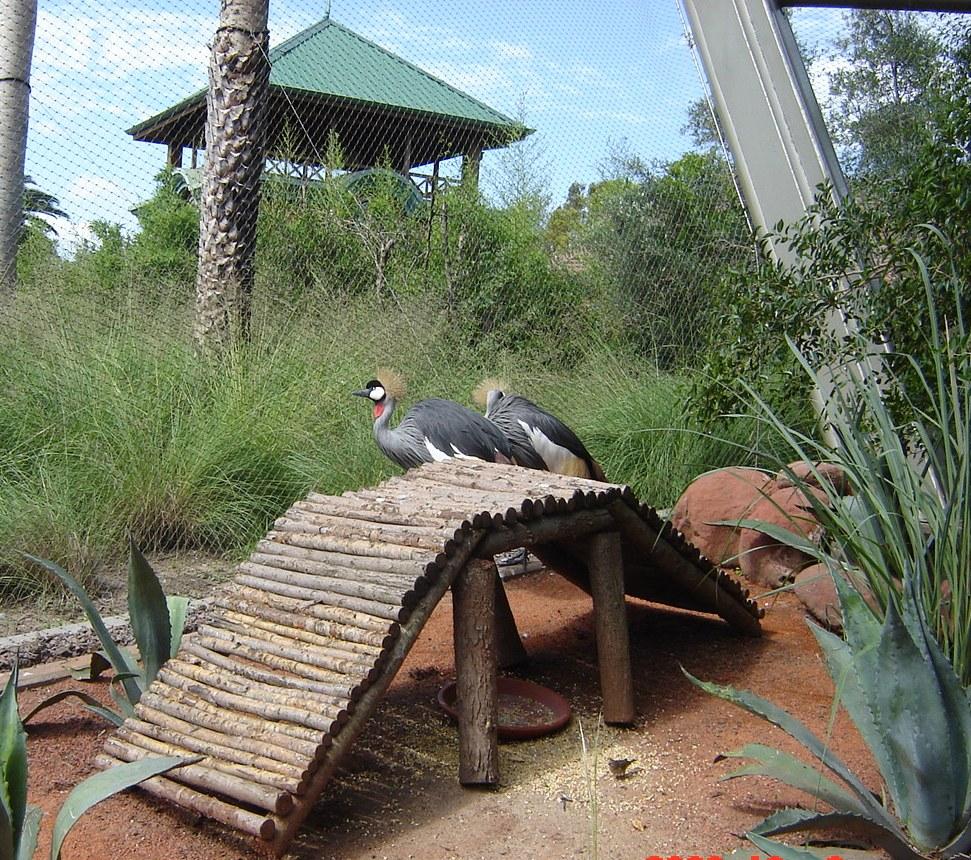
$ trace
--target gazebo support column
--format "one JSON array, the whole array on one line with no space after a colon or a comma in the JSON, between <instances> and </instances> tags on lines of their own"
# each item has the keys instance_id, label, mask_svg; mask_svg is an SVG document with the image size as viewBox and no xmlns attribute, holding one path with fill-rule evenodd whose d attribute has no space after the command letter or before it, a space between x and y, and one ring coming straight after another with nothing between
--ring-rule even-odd
<instances>
[{"instance_id":1,"label":"gazebo support column","mask_svg":"<svg viewBox=\"0 0 971 860\"><path fill-rule=\"evenodd\" d=\"M495 614L498 572L492 560L471 559L453 582L453 629L457 682L457 701L459 737L459 781L464 785L495 785L498 781L498 744L497 735L498 713L497 667Z\"/></svg>"},{"instance_id":2,"label":"gazebo support column","mask_svg":"<svg viewBox=\"0 0 971 860\"><path fill-rule=\"evenodd\" d=\"M181 167L183 163L183 148L181 143L169 142L167 150L167 166L171 168Z\"/></svg>"},{"instance_id":3,"label":"gazebo support column","mask_svg":"<svg viewBox=\"0 0 971 860\"><path fill-rule=\"evenodd\" d=\"M586 563L589 571L594 613L603 715L605 723L623 725L633 723L635 718L632 674L625 598L620 536L617 532L601 532L591 536L586 542Z\"/></svg>"}]
</instances>

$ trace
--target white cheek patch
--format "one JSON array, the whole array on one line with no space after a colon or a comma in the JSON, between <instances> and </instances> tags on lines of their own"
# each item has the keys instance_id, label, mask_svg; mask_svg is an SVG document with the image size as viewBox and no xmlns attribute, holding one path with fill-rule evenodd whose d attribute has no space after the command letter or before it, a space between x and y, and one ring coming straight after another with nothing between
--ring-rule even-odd
<instances>
[{"instance_id":1,"label":"white cheek patch","mask_svg":"<svg viewBox=\"0 0 971 860\"><path fill-rule=\"evenodd\" d=\"M550 440L539 428L529 425L520 419L519 423L527 434L534 449L544 461L551 472L569 476L582 477L590 477L589 469L584 461L566 448Z\"/></svg>"},{"instance_id":2,"label":"white cheek patch","mask_svg":"<svg viewBox=\"0 0 971 860\"><path fill-rule=\"evenodd\" d=\"M438 462L450 459L450 456L439 449L426 437L424 437L423 441L426 448L434 461Z\"/></svg>"},{"instance_id":3,"label":"white cheek patch","mask_svg":"<svg viewBox=\"0 0 971 860\"><path fill-rule=\"evenodd\" d=\"M384 387L378 386L370 390L369 398L376 402L382 400L385 396L385 392Z\"/></svg>"}]
</instances>

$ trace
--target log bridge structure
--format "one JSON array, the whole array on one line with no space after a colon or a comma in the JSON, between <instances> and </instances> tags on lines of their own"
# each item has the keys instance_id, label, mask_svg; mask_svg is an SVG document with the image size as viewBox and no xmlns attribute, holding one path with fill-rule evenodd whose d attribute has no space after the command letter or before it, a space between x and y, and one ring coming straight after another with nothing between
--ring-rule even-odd
<instances>
[{"instance_id":1,"label":"log bridge structure","mask_svg":"<svg viewBox=\"0 0 971 860\"><path fill-rule=\"evenodd\" d=\"M716 614L742 634L760 635L760 612L736 580L718 570L651 508L639 502L628 487L477 461L450 460L417 467L376 487L332 497L312 493L281 516L229 584L217 594L212 618L184 640L177 655L164 665L128 720L107 740L95 763L104 768L156 754L203 757L141 785L149 793L252 835L265 853L282 855L388 687L437 603L452 588L459 725L459 780L464 784L494 784L498 781L497 728L497 666L520 661L526 655L492 557L521 545L592 596L604 720L615 724L631 724L635 716L625 596Z\"/></svg>"}]
</instances>

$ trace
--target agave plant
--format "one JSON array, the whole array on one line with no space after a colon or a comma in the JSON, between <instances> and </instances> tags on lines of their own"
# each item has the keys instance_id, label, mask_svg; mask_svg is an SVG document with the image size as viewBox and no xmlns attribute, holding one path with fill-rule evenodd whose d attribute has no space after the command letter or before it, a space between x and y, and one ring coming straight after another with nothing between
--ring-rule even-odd
<instances>
[{"instance_id":1,"label":"agave plant","mask_svg":"<svg viewBox=\"0 0 971 860\"><path fill-rule=\"evenodd\" d=\"M0 860L31 860L35 853L42 812L40 808L27 803L27 782L28 766L26 733L19 716L17 696L18 669L15 665L0 696ZM74 788L59 811L55 820L49 860L58 860L65 838L80 816L95 804L123 790L180 766L198 761L200 757L185 758L170 756L146 758L94 774Z\"/></svg>"},{"instance_id":2,"label":"agave plant","mask_svg":"<svg viewBox=\"0 0 971 860\"><path fill-rule=\"evenodd\" d=\"M904 585L901 614L891 601L881 622L852 585L836 577L846 640L810 623L837 691L837 695L873 755L886 789L885 800L874 793L804 724L776 706L752 693L698 680L686 672L689 679L703 689L773 723L801 743L838 782L786 752L760 744L747 745L724 756L752 760L750 764L725 776L725 780L753 774L772 777L828 803L833 812L788 808L772 814L751 831L754 844L778 855L782 846L763 837L813 829L842 829L862 834L897 860L916 860L923 857L951 858L971 851L971 705L966 691L929 628L911 576Z\"/></svg>"},{"instance_id":3,"label":"agave plant","mask_svg":"<svg viewBox=\"0 0 971 860\"><path fill-rule=\"evenodd\" d=\"M112 685L111 694L120 712L106 708L91 696L76 690L64 691L42 702L25 717L25 723L42 710L67 697L80 698L90 709L117 725L134 714L134 706L166 660L178 651L185 624L188 602L186 597L166 597L156 574L136 545L129 540L128 603L130 620L138 652L139 659L115 643L95 605L78 581L60 566L51 561L27 555L28 559L40 565L59 578L78 599L102 646L104 654L115 673L114 678L121 686L121 693Z\"/></svg>"}]
</instances>

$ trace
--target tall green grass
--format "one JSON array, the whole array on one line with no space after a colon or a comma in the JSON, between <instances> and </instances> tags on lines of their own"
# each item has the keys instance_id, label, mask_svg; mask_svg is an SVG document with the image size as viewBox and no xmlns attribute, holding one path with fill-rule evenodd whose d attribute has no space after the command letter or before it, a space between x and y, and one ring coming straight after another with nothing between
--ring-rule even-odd
<instances>
[{"instance_id":1,"label":"tall green grass","mask_svg":"<svg viewBox=\"0 0 971 860\"><path fill-rule=\"evenodd\" d=\"M443 315L425 301L382 303L365 298L303 306L297 311L278 305L259 306L252 339L217 360L202 361L193 352L187 308L133 292L122 300L25 291L7 311L7 323L0 331L0 590L22 592L36 585L21 560L21 552L55 560L85 580L124 554L126 532L148 550L197 549L239 557L292 501L314 488L327 494L370 485L398 471L373 445L369 411L348 394L372 377L377 367L391 365L405 374L411 390L404 406L424 396L445 396L467 403L481 376L498 373L575 427L615 481L631 483L652 505L667 506L699 471L744 459L753 447L745 429L734 432L733 443L714 440L682 416L686 381L637 370L632 362L601 347L572 369L551 369L542 358L456 347Z\"/></svg>"}]
</instances>

